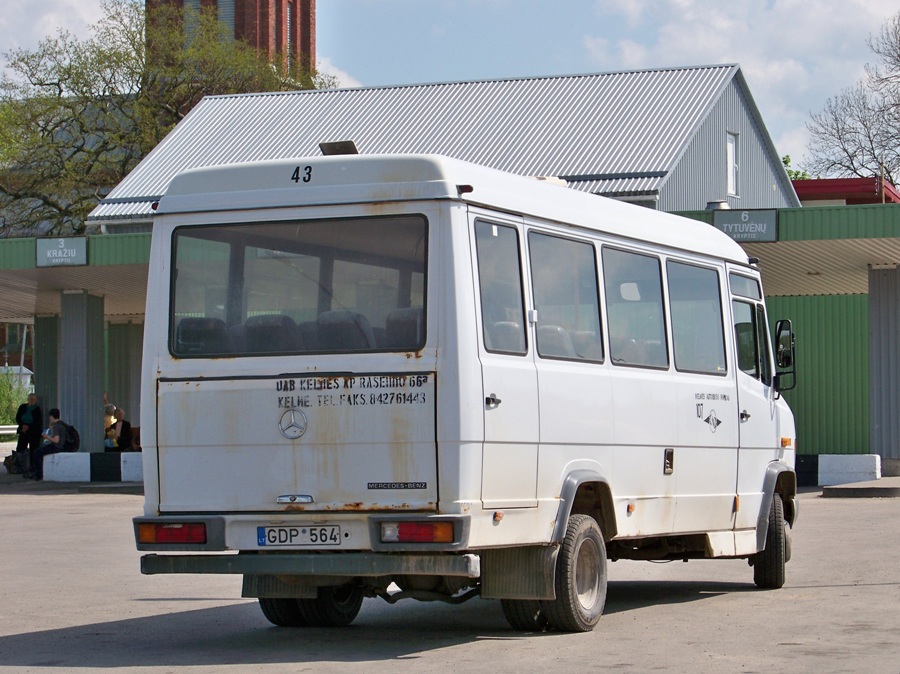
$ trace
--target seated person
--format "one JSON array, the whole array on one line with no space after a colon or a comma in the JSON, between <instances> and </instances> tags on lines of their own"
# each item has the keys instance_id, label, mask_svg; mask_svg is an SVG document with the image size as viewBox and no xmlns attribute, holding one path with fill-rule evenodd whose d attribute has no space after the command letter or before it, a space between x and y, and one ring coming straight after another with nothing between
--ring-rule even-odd
<instances>
[{"instance_id":1,"label":"seated person","mask_svg":"<svg viewBox=\"0 0 900 674\"><path fill-rule=\"evenodd\" d=\"M44 443L39 447L35 449L32 455L30 477L37 480L43 480L43 460L45 456L64 451L64 447L66 432L66 425L60 421L60 409L54 408L48 411L49 427L42 436Z\"/></svg>"},{"instance_id":2,"label":"seated person","mask_svg":"<svg viewBox=\"0 0 900 674\"><path fill-rule=\"evenodd\" d=\"M129 421L125 420L125 414L123 409L117 408L115 411L115 422L107 430L107 438L114 439L113 447L107 444L107 450L111 449L117 451L130 451L131 447L133 434L131 425Z\"/></svg>"}]
</instances>

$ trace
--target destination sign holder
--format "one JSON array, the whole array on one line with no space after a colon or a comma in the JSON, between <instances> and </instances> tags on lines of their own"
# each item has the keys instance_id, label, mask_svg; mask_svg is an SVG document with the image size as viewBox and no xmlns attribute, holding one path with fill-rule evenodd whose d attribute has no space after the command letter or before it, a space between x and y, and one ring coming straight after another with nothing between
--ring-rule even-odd
<instances>
[{"instance_id":1,"label":"destination sign holder","mask_svg":"<svg viewBox=\"0 0 900 674\"><path fill-rule=\"evenodd\" d=\"M84 266L88 265L87 242L87 237L56 237L52 238L36 238L36 268L71 266Z\"/></svg>"},{"instance_id":2,"label":"destination sign holder","mask_svg":"<svg viewBox=\"0 0 900 674\"><path fill-rule=\"evenodd\" d=\"M721 209L713 212L713 226L722 231L739 243L774 242L778 241L778 211L774 209L746 209L742 210Z\"/></svg>"}]
</instances>

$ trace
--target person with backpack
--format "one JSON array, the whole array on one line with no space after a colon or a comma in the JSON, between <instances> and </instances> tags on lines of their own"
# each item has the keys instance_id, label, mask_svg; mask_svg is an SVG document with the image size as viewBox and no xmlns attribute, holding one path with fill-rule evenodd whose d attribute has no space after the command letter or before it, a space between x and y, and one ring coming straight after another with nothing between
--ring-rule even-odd
<instances>
[{"instance_id":1,"label":"person with backpack","mask_svg":"<svg viewBox=\"0 0 900 674\"><path fill-rule=\"evenodd\" d=\"M43 460L45 456L66 450L67 425L60 418L60 412L58 408L54 408L48 411L49 426L43 434L44 443L39 447L35 449L32 455L31 470L28 476L37 480L43 480Z\"/></svg>"}]
</instances>

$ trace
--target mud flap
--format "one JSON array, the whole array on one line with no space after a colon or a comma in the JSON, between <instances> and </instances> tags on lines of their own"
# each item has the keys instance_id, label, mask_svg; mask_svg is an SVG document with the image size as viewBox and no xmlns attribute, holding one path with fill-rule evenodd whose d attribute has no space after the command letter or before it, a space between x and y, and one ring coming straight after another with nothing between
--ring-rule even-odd
<instances>
[{"instance_id":1,"label":"mud flap","mask_svg":"<svg viewBox=\"0 0 900 674\"><path fill-rule=\"evenodd\" d=\"M550 546L533 546L485 550L480 553L482 566L481 587L481 597L488 599L537 599L550 600L555 599L555 566L559 548L558 544Z\"/></svg>"}]
</instances>

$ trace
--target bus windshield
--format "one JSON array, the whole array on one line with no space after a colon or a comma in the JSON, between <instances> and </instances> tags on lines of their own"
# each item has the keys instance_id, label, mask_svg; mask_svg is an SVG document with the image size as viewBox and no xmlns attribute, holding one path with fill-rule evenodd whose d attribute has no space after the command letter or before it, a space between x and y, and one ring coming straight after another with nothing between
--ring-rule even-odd
<instances>
[{"instance_id":1,"label":"bus windshield","mask_svg":"<svg viewBox=\"0 0 900 674\"><path fill-rule=\"evenodd\" d=\"M169 341L171 354L178 357L212 357L280 354L418 350L424 346L427 225L423 216L381 217L180 227L173 234L172 290Z\"/></svg>"}]
</instances>

